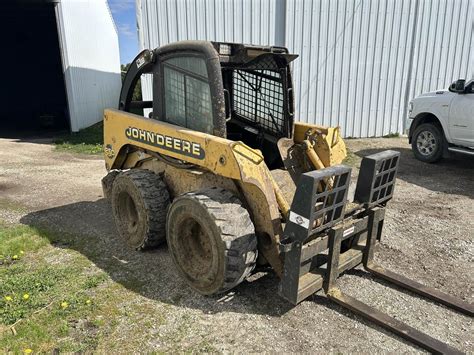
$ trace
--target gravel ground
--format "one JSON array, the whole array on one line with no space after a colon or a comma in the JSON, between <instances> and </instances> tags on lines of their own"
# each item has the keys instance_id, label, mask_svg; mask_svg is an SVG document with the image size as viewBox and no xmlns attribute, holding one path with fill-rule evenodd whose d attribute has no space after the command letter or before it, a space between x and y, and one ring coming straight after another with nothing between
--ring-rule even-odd
<instances>
[{"instance_id":1,"label":"gravel ground","mask_svg":"<svg viewBox=\"0 0 474 355\"><path fill-rule=\"evenodd\" d=\"M123 304L130 309L127 318L117 320L116 331L110 335L120 350L120 344L127 341L127 334L138 331L143 340L140 351L162 351L179 341L180 345L206 343L209 350L248 352L272 351L291 352L383 352L412 353L421 350L330 302L320 292L294 308L277 296L277 278L271 273L259 272L228 294L218 297L202 297L191 291L177 275L166 247L143 253L127 250L118 238L111 216L111 210L102 197L100 179L106 173L101 158L55 152L51 145L39 141L29 142L0 139L0 220L46 227L56 232L70 234L79 241L71 246L85 255L99 268L107 272L113 280L128 288L131 295ZM382 243L376 258L383 266L473 303L473 274L474 266L473 229L474 201L474 159L459 157L433 165L422 164L413 158L405 138L348 140L347 145L358 157L385 149L395 149L403 154L394 198L387 211ZM343 291L465 352L474 353L474 329L472 319L392 287L360 270L352 270L337 280ZM154 313L165 318L154 322ZM358 172L354 169L354 180Z\"/></svg>"}]
</instances>

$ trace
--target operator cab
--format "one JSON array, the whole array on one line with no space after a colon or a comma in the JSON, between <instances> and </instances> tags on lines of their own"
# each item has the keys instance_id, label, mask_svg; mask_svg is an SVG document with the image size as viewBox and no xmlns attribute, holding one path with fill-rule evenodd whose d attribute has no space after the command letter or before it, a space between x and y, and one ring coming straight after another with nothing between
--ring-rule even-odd
<instances>
[{"instance_id":1,"label":"operator cab","mask_svg":"<svg viewBox=\"0 0 474 355\"><path fill-rule=\"evenodd\" d=\"M235 141L241 141L253 148L261 150L270 169L282 167L282 161L276 144L280 138L291 138L292 134L294 106L291 75L289 63L298 57L288 53L288 49L281 47L267 47L228 43L200 41L183 41L159 47L153 51L144 50L133 61L125 78L121 92L119 109L129 111L133 108L152 108L151 118ZM153 101L131 102L133 90L140 75L145 73L153 73Z\"/></svg>"}]
</instances>

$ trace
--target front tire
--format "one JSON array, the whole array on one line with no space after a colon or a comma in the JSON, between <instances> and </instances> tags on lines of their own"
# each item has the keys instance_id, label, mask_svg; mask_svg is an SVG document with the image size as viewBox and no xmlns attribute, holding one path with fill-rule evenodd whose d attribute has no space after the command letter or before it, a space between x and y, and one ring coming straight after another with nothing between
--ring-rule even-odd
<instances>
[{"instance_id":1,"label":"front tire","mask_svg":"<svg viewBox=\"0 0 474 355\"><path fill-rule=\"evenodd\" d=\"M254 227L247 211L242 205L238 198L230 192L220 188L212 188L182 195L174 200L169 210L167 220L167 238L168 246L177 269L191 287L202 294L209 295L226 291L241 283L254 269L257 257L257 243Z\"/></svg>"},{"instance_id":2,"label":"front tire","mask_svg":"<svg viewBox=\"0 0 474 355\"><path fill-rule=\"evenodd\" d=\"M435 125L428 122L417 127L414 132L412 139L412 149L415 156L418 160L429 163L433 163L439 161L442 157L444 146L444 137L441 129Z\"/></svg>"},{"instance_id":3,"label":"front tire","mask_svg":"<svg viewBox=\"0 0 474 355\"><path fill-rule=\"evenodd\" d=\"M113 213L117 229L119 233L129 246L138 250L154 247L162 243L166 240L165 231L167 209L169 205L170 197L165 184L159 176L151 171L142 169L133 169L118 174L113 183L111 200Z\"/></svg>"}]
</instances>

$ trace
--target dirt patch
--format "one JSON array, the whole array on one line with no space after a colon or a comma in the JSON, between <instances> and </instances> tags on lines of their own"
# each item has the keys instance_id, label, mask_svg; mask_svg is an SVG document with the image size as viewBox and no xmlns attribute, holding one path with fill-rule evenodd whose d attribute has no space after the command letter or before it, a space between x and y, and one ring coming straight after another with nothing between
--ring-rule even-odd
<instances>
[{"instance_id":1,"label":"dirt patch","mask_svg":"<svg viewBox=\"0 0 474 355\"><path fill-rule=\"evenodd\" d=\"M2 200L8 200L15 204L31 210L42 209L85 200L96 200L102 197L100 179L105 173L105 166L101 157L55 152L53 146L49 144L41 144L5 139L0 139L0 194Z\"/></svg>"},{"instance_id":2,"label":"dirt patch","mask_svg":"<svg viewBox=\"0 0 474 355\"><path fill-rule=\"evenodd\" d=\"M0 191L2 198L22 207L28 212L15 210L15 215L22 223L54 230L56 248L74 248L107 273L112 281L129 290L122 306L126 315L103 321L118 323L113 330L96 348L121 351L139 346L139 351L181 351L185 350L255 352L263 351L300 352L412 352L420 350L328 301L320 292L294 308L277 296L277 278L271 273L259 272L231 292L219 297L205 297L195 294L178 276L166 247L143 253L127 249L115 230L109 205L102 198L100 179L105 173L102 159L55 152L50 145L13 142L9 140L0 140L0 186L15 186ZM435 165L428 165L414 160L405 138L348 140L347 144L354 154L354 158L385 149L395 149L402 153L399 176L394 199L389 204L382 243L377 259L383 266L472 302L474 293L472 272L474 265L473 234L474 188L474 159L458 158ZM343 291L463 351L472 351L474 344L472 319L391 287L359 270L352 270L338 280ZM3 203L0 218L13 212ZM357 175L357 169L353 169L353 180Z\"/></svg>"}]
</instances>

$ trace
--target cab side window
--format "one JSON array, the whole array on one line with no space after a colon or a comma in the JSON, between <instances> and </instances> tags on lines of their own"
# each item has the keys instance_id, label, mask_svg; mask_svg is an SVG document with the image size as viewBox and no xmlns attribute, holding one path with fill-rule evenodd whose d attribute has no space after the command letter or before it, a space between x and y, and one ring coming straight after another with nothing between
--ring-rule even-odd
<instances>
[{"instance_id":1,"label":"cab side window","mask_svg":"<svg viewBox=\"0 0 474 355\"><path fill-rule=\"evenodd\" d=\"M212 134L213 130L213 118L211 97L206 65L204 59L194 56L183 56L181 57L173 57L163 62L164 114L164 121L194 130Z\"/></svg>"}]
</instances>

